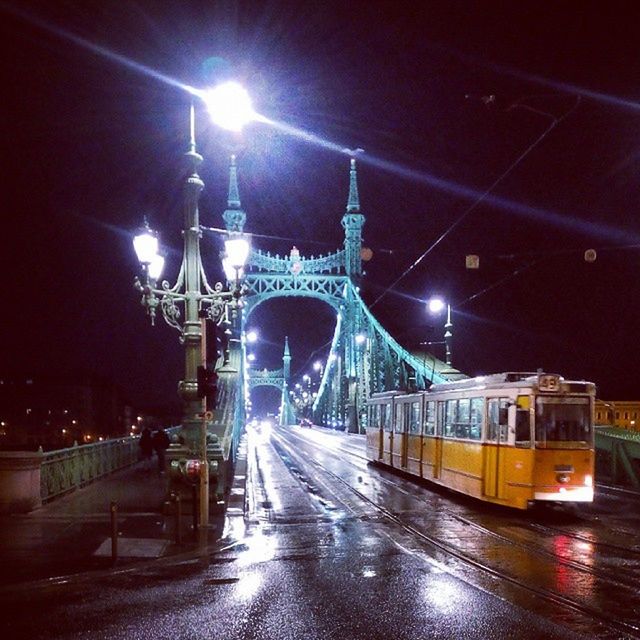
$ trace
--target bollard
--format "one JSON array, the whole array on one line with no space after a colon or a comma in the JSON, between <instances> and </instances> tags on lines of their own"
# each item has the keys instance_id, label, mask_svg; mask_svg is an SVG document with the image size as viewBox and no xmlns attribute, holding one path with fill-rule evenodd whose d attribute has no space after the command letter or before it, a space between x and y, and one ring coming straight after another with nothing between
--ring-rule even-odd
<instances>
[{"instance_id":1,"label":"bollard","mask_svg":"<svg viewBox=\"0 0 640 640\"><path fill-rule=\"evenodd\" d=\"M181 500L179 494L175 494L173 495L175 506L175 541L178 546L182 543L182 539L181 532L182 534L181 525Z\"/></svg>"},{"instance_id":2,"label":"bollard","mask_svg":"<svg viewBox=\"0 0 640 640\"><path fill-rule=\"evenodd\" d=\"M198 533L198 503L197 486L193 484L192 489L192 509L193 527L193 531L194 539L197 539Z\"/></svg>"},{"instance_id":3,"label":"bollard","mask_svg":"<svg viewBox=\"0 0 640 640\"><path fill-rule=\"evenodd\" d=\"M110 505L111 525L111 539L112 561L113 565L117 562L118 556L118 529L117 506L117 502L111 501Z\"/></svg>"}]
</instances>

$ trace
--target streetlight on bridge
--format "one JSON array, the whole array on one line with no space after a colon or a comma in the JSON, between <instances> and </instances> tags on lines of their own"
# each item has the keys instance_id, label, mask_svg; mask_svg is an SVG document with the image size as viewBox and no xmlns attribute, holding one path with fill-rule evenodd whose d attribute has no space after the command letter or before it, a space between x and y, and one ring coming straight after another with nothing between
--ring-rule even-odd
<instances>
[{"instance_id":1,"label":"streetlight on bridge","mask_svg":"<svg viewBox=\"0 0 640 640\"><path fill-rule=\"evenodd\" d=\"M452 335L451 308L450 304L446 302L440 297L433 297L427 301L427 307L430 313L436 315L442 312L446 307L447 319L444 327L445 331L444 335L445 353L445 362L450 368L452 365L451 351L452 343Z\"/></svg>"},{"instance_id":2,"label":"streetlight on bridge","mask_svg":"<svg viewBox=\"0 0 640 640\"><path fill-rule=\"evenodd\" d=\"M198 174L198 168L203 159L196 151L194 106L192 101L190 112L190 136L189 149L185 155L189 165L189 171L185 183L183 246L182 262L175 284L171 285L165 280L158 286L165 260L159 251L158 234L150 228L145 219L144 229L134 237L134 247L143 272L143 283L136 277L134 285L142 295L142 303L154 324L158 307L166 323L180 331L185 350L185 375L179 386L179 394L183 402L183 414L181 434L184 442L184 455L198 457L194 466L199 470L200 496L199 523L201 544L206 544L209 513L209 463L207 453L208 436L206 409L205 389L211 376L206 369L205 321L209 319L217 325L230 323L242 305L242 282L246 261L250 250L248 240L240 232L230 232L225 240L223 267L228 284L227 289L219 282L212 287L208 281L201 258L200 246L201 230L199 219L198 200L204 184ZM193 94L203 100L215 123L224 128L237 131L255 116L247 92L235 83L226 83L206 92L193 90Z\"/></svg>"}]
</instances>

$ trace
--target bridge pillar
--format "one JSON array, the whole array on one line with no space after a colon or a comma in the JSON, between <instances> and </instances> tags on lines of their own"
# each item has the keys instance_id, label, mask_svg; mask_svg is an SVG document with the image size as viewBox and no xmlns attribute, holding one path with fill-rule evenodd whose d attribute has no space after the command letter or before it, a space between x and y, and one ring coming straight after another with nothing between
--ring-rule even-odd
<instances>
[{"instance_id":1,"label":"bridge pillar","mask_svg":"<svg viewBox=\"0 0 640 640\"><path fill-rule=\"evenodd\" d=\"M41 466L43 455L42 451L32 452L17 451L15 452L0 452L0 513L25 513L37 508L42 505L41 494Z\"/></svg>"}]
</instances>

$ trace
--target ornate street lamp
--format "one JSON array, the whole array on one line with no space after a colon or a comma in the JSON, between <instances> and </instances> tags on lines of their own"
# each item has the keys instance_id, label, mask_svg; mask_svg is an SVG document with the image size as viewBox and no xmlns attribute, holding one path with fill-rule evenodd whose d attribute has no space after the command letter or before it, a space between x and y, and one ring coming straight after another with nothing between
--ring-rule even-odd
<instances>
[{"instance_id":1,"label":"ornate street lamp","mask_svg":"<svg viewBox=\"0 0 640 640\"><path fill-rule=\"evenodd\" d=\"M181 265L174 285L165 280L158 284L164 262L159 253L158 235L145 223L144 229L134 237L134 245L144 276L143 283L137 276L133 285L142 295L141 302L154 324L158 307L166 323L180 331L180 340L185 349L185 377L179 384L179 394L183 402L183 416L180 435L184 446L182 453L185 457L197 457L199 465L200 493L199 523L202 539L206 542L209 508L209 463L207 453L208 434L205 400L198 382L198 373L206 359L204 351L204 321L208 319L216 324L229 323L242 305L244 268L250 249L247 239L241 233L233 233L226 239L223 262L228 288L219 282L210 287L201 258L200 241L202 233L199 221L198 199L204 185L198 174L198 168L203 159L196 151L194 106L192 102L190 110L190 136L189 149L185 155L189 165L189 171L185 181L184 198L184 247ZM233 130L239 125L238 113L248 118L254 111L246 108L246 100L240 110L230 105L216 105L216 99L223 100L234 96L228 92L195 92L194 93L206 100L208 109L233 114ZM217 122L224 126L219 116Z\"/></svg>"},{"instance_id":2,"label":"ornate street lamp","mask_svg":"<svg viewBox=\"0 0 640 640\"><path fill-rule=\"evenodd\" d=\"M451 308L450 304L445 302L441 297L433 297L427 301L427 307L430 313L435 314L441 313L446 307L447 313L447 319L444 326L445 330L444 336L445 352L445 362L450 368L452 365L451 351L452 343L452 335Z\"/></svg>"}]
</instances>

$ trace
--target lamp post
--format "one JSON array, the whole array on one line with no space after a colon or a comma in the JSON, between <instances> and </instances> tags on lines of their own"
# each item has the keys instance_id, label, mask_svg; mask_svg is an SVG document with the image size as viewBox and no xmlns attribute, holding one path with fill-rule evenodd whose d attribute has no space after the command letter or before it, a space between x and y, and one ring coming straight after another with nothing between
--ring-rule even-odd
<instances>
[{"instance_id":1,"label":"lamp post","mask_svg":"<svg viewBox=\"0 0 640 640\"><path fill-rule=\"evenodd\" d=\"M452 364L451 350L452 346L452 330L453 326L451 320L451 308L450 304L445 302L441 297L435 297L428 300L427 305L429 311L433 314L438 314L446 308L447 314L447 319L444 327L445 331L444 335L445 353L445 362L450 368Z\"/></svg>"},{"instance_id":2,"label":"lamp post","mask_svg":"<svg viewBox=\"0 0 640 640\"><path fill-rule=\"evenodd\" d=\"M184 215L182 263L174 285L165 280L158 284L164 260L158 259L158 234L151 230L147 222L141 232L135 235L134 246L143 272L144 282L136 277L133 285L142 295L141 301L154 325L158 308L166 322L180 332L180 341L184 344L185 354L184 378L178 384L178 391L183 403L181 434L184 445L183 455L198 460L191 467L199 476L200 493L199 526L201 543L206 544L209 510L209 464L207 454L208 440L206 406L202 375L198 376L199 370L206 373L206 354L204 350L204 320L208 319L217 325L230 322L242 305L242 280L250 245L241 233L230 233L225 242L223 265L229 286L226 290L220 282L210 287L202 262L200 248L201 230L199 220L198 200L204 184L198 174L198 168L203 159L196 151L194 106L192 101L190 112L190 141L186 157L189 169L185 180L183 209ZM195 93L204 99L210 112L215 108L214 91ZM221 100L228 96L223 92L215 95ZM217 123L225 126L218 115Z\"/></svg>"}]
</instances>

